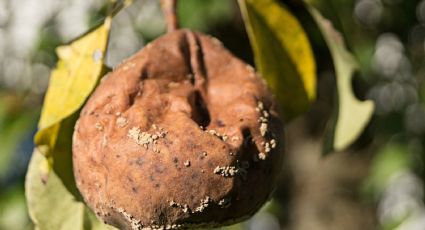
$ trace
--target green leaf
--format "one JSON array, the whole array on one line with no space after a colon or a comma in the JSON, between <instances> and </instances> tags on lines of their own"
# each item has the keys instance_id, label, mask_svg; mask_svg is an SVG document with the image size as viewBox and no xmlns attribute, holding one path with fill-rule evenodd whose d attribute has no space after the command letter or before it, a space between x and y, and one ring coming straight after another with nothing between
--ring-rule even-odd
<instances>
[{"instance_id":1,"label":"green leaf","mask_svg":"<svg viewBox=\"0 0 425 230\"><path fill-rule=\"evenodd\" d=\"M31 218L38 229L49 230L74 230L91 229L106 230L115 228L103 224L97 220L83 202L67 189L64 183L71 183L74 181L63 181L55 170L50 170L50 160L45 155L41 153L39 149L35 149L28 169L28 173L26 179L26 194L29 211ZM72 168L68 169L72 174Z\"/></svg>"},{"instance_id":2,"label":"green leaf","mask_svg":"<svg viewBox=\"0 0 425 230\"><path fill-rule=\"evenodd\" d=\"M324 18L317 10L309 6L309 10L319 27L329 48L335 66L338 97L338 112L336 121L332 130L331 139L326 141L331 145L327 147L328 151L337 150L335 151L340 151L346 148L356 140L369 122L373 114L374 108L374 104L371 100L359 101L355 96L352 89L352 79L354 72L358 70L358 64L354 57L347 49L340 33L335 30L330 21Z\"/></svg>"},{"instance_id":3,"label":"green leaf","mask_svg":"<svg viewBox=\"0 0 425 230\"><path fill-rule=\"evenodd\" d=\"M76 186L72 166L72 137L74 126L79 114L80 109L98 82L104 71L104 58L108 40L111 21L111 17L107 17L104 24L68 45L57 49L59 60L56 68L52 73L39 124L39 130L35 136L36 147L29 166L26 179L26 196L30 216L37 228L45 230L88 229L113 229L112 227L102 224L94 215L84 203Z\"/></svg>"},{"instance_id":4,"label":"green leaf","mask_svg":"<svg viewBox=\"0 0 425 230\"><path fill-rule=\"evenodd\" d=\"M64 185L62 181L55 172L49 169L50 165L49 160L40 151L36 149L33 154L28 170L28 173L26 179L26 195L29 208L29 212L34 223L39 229L71 229L83 229L84 217L84 203L81 202L75 199L74 195L70 193Z\"/></svg>"},{"instance_id":5,"label":"green leaf","mask_svg":"<svg viewBox=\"0 0 425 230\"><path fill-rule=\"evenodd\" d=\"M271 88L274 92L282 106L285 120L289 120L306 111L309 105L316 98L316 65L310 43L306 34L299 22L285 7L275 0L238 0L254 54L256 66Z\"/></svg>"}]
</instances>

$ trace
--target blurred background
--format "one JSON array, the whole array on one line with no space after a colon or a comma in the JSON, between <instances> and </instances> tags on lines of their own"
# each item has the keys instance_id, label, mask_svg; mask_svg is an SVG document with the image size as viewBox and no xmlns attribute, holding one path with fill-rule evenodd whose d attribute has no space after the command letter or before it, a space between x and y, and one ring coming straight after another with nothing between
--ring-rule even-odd
<instances>
[{"instance_id":1,"label":"blurred background","mask_svg":"<svg viewBox=\"0 0 425 230\"><path fill-rule=\"evenodd\" d=\"M314 229L356 230L361 229L388 229L425 230L424 182L425 178L425 64L425 0L310 0L334 25L343 35L349 48L360 62L361 70L353 81L354 90L359 98L375 100L376 109L373 119L358 141L347 151L322 156L323 136L336 105L335 84L332 61L320 34L309 17L296 0L280 0L288 5L299 18L309 33L318 65L318 99L306 114L286 126L286 161L279 186L272 201L265 206L262 211L246 222L230 228L235 229L293 229L297 230ZM24 178L33 147L33 139L43 98L49 79L49 74L57 59L54 50L58 45L66 43L85 32L104 18L107 9L106 0L0 0L0 230L34 229L27 214L24 193ZM178 9L181 25L213 35L220 39L228 49L249 63L253 63L253 58L236 1L216 0L180 0ZM134 4L118 14L113 22L107 62L112 67L164 32L164 23L157 0L135 0Z\"/></svg>"}]
</instances>

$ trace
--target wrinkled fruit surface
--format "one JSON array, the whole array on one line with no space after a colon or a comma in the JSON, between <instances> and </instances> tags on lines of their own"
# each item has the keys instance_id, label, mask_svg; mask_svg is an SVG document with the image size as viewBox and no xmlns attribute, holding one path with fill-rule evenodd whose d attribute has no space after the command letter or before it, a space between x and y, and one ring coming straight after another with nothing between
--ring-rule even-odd
<instances>
[{"instance_id":1,"label":"wrinkled fruit surface","mask_svg":"<svg viewBox=\"0 0 425 230\"><path fill-rule=\"evenodd\" d=\"M130 58L105 77L83 109L76 125L73 140L73 163L77 185L86 202L103 221L121 229L169 229L227 225L246 219L255 213L269 198L281 167L283 143L281 143L282 129L275 102L265 84L252 68L232 55L214 38L187 30L179 30L160 37Z\"/></svg>"}]
</instances>

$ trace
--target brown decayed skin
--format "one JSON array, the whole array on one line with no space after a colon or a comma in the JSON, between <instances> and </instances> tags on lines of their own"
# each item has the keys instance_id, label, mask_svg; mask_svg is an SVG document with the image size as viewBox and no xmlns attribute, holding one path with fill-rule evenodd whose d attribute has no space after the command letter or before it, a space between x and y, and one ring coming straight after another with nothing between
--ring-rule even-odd
<instances>
[{"instance_id":1,"label":"brown decayed skin","mask_svg":"<svg viewBox=\"0 0 425 230\"><path fill-rule=\"evenodd\" d=\"M107 223L123 229L184 228L194 226L218 226L242 220L255 213L269 197L280 169L282 160L282 127L274 100L261 78L246 64L233 56L216 40L208 36L186 30L178 30L159 38L127 60L104 78L83 109L75 129L73 140L73 162L77 185L87 204L95 211L96 215Z\"/></svg>"}]
</instances>

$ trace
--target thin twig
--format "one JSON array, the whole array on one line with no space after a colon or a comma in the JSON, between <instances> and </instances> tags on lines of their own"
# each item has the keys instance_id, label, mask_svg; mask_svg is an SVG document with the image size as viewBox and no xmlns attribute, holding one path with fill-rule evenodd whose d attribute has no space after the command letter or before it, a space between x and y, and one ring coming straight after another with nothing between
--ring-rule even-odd
<instances>
[{"instance_id":1,"label":"thin twig","mask_svg":"<svg viewBox=\"0 0 425 230\"><path fill-rule=\"evenodd\" d=\"M166 22L167 28L167 32L169 33L174 31L178 29L179 26L178 23L177 15L176 10L177 5L177 0L161 0L161 5L164 15Z\"/></svg>"}]
</instances>

